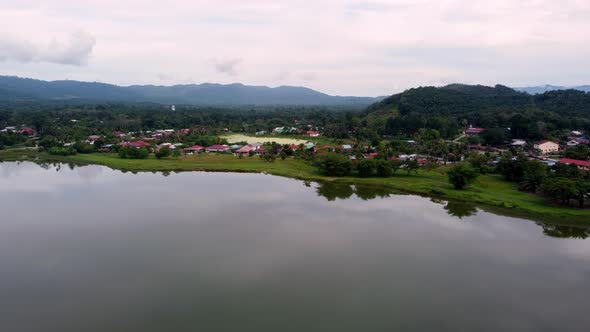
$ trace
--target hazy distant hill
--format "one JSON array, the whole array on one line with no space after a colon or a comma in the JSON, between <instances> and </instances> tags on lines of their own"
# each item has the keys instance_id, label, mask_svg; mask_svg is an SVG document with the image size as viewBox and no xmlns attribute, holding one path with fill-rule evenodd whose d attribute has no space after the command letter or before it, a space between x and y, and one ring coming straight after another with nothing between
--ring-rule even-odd
<instances>
[{"instance_id":1,"label":"hazy distant hill","mask_svg":"<svg viewBox=\"0 0 590 332\"><path fill-rule=\"evenodd\" d=\"M520 87L514 88L515 90L529 93L530 94L541 94L548 91L562 90L566 90L570 89L582 91L586 92L590 92L590 85L577 86L569 87L562 86L544 85L545 86L525 87Z\"/></svg>"},{"instance_id":2,"label":"hazy distant hill","mask_svg":"<svg viewBox=\"0 0 590 332\"><path fill-rule=\"evenodd\" d=\"M8 76L0 76L0 100L16 101L21 100L76 100L130 102L150 102L170 104L233 105L246 105L250 104L261 105L346 105L351 104L368 105L381 98L332 96L314 90L302 87L283 86L275 88L260 86L249 86L241 84L194 84L169 86L137 85L127 87L95 82L66 81L46 81Z\"/></svg>"}]
</instances>

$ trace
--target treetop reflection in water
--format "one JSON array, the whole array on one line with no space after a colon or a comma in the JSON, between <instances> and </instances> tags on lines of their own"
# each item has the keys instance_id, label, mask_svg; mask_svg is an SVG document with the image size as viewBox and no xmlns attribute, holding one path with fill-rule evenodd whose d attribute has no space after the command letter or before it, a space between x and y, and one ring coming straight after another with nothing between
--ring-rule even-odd
<instances>
[{"instance_id":1,"label":"treetop reflection in water","mask_svg":"<svg viewBox=\"0 0 590 332\"><path fill-rule=\"evenodd\" d=\"M100 166L74 167L47 164L45 169L31 163L1 163L0 168L0 310L2 331L264 331L413 331L584 330L590 320L586 312L589 305L590 245L587 228L544 224L496 215L460 204L351 186L309 183L261 174L201 173L174 173L167 177L150 173L126 174Z\"/></svg>"}]
</instances>

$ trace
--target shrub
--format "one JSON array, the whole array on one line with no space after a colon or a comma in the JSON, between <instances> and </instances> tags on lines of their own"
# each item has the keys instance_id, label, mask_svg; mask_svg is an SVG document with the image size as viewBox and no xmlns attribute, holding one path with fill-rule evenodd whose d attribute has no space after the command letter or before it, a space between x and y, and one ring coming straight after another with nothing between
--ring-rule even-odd
<instances>
[{"instance_id":1,"label":"shrub","mask_svg":"<svg viewBox=\"0 0 590 332\"><path fill-rule=\"evenodd\" d=\"M149 152L146 148L142 148L138 149L133 147L121 147L119 150L119 155L121 158L128 159L145 159L149 156Z\"/></svg>"},{"instance_id":2,"label":"shrub","mask_svg":"<svg viewBox=\"0 0 590 332\"><path fill-rule=\"evenodd\" d=\"M65 156L74 155L78 152L72 147L61 147L55 146L48 149L48 153L52 155L58 155Z\"/></svg>"},{"instance_id":3,"label":"shrub","mask_svg":"<svg viewBox=\"0 0 590 332\"><path fill-rule=\"evenodd\" d=\"M83 154L87 153L91 153L95 151L95 145L94 145L84 142L77 141L73 146L74 149L79 153L83 153Z\"/></svg>"},{"instance_id":4,"label":"shrub","mask_svg":"<svg viewBox=\"0 0 590 332\"><path fill-rule=\"evenodd\" d=\"M359 162L358 166L358 170L359 176L364 177L368 177L372 176L376 173L377 165L376 161L372 159L363 159Z\"/></svg>"},{"instance_id":5,"label":"shrub","mask_svg":"<svg viewBox=\"0 0 590 332\"><path fill-rule=\"evenodd\" d=\"M393 169L392 165L389 161L380 159L382 160L377 160L376 170L377 172L377 176L382 177L389 177L393 175Z\"/></svg>"},{"instance_id":6,"label":"shrub","mask_svg":"<svg viewBox=\"0 0 590 332\"><path fill-rule=\"evenodd\" d=\"M463 162L457 164L450 169L447 173L448 174L449 182L457 189L462 189L466 186L472 182L477 178L478 174L477 170L468 163Z\"/></svg>"},{"instance_id":7,"label":"shrub","mask_svg":"<svg viewBox=\"0 0 590 332\"><path fill-rule=\"evenodd\" d=\"M350 174L352 167L352 163L348 157L344 156L334 153L327 153L320 158L318 164L320 173L330 176L346 176Z\"/></svg>"}]
</instances>

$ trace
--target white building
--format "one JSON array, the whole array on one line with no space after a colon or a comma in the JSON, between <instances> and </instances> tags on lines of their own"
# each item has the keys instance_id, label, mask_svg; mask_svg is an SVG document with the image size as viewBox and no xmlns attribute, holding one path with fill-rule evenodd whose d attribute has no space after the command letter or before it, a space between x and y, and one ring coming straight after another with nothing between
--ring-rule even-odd
<instances>
[{"instance_id":1,"label":"white building","mask_svg":"<svg viewBox=\"0 0 590 332\"><path fill-rule=\"evenodd\" d=\"M541 152L540 153L545 155L548 154L559 151L559 144L551 141L542 141L540 142L539 142L534 145L534 149L535 149Z\"/></svg>"}]
</instances>

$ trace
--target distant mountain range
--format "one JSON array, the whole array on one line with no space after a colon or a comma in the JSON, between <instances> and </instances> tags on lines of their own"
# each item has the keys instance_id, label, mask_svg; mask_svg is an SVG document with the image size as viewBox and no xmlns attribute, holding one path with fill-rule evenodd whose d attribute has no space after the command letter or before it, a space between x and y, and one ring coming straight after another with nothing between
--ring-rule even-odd
<instances>
[{"instance_id":1,"label":"distant mountain range","mask_svg":"<svg viewBox=\"0 0 590 332\"><path fill-rule=\"evenodd\" d=\"M237 83L225 85L221 84L192 84L168 86L144 85L122 86L102 83L65 80L57 81L47 81L9 76L0 76L0 100L12 102L27 101L41 101L45 100L58 101L120 102L149 102L165 104L224 105L368 105L384 98L362 97L332 96L304 87L282 86L274 88L263 86L250 86Z\"/></svg>"},{"instance_id":2,"label":"distant mountain range","mask_svg":"<svg viewBox=\"0 0 590 332\"><path fill-rule=\"evenodd\" d=\"M543 85L545 86L524 87L520 87L514 88L515 90L529 93L530 94L541 94L548 91L562 90L566 90L570 89L583 91L586 92L590 92L590 85L576 86L567 87L563 86Z\"/></svg>"}]
</instances>

